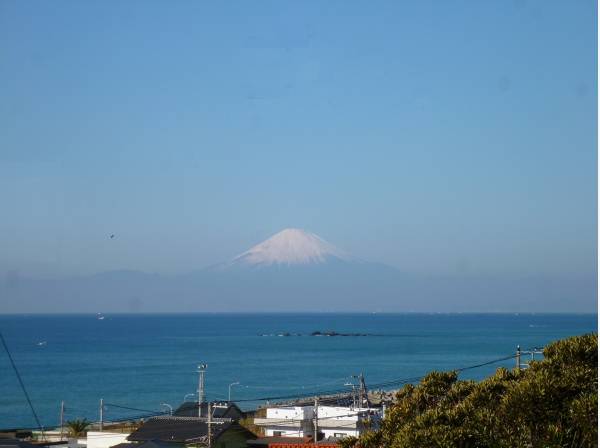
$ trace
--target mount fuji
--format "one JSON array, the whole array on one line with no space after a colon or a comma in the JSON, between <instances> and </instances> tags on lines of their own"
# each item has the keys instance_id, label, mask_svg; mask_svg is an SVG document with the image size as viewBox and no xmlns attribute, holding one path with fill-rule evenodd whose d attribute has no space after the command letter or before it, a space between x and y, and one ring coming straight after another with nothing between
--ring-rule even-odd
<instances>
[{"instance_id":1,"label":"mount fuji","mask_svg":"<svg viewBox=\"0 0 600 448\"><path fill-rule=\"evenodd\" d=\"M223 303L227 302L237 309L246 309L250 304L263 307L260 311L297 311L309 308L315 311L349 309L366 306L359 303L370 294L378 295L392 282L397 280L401 275L399 271L389 266L367 262L353 256L317 235L302 229L289 228L283 230L227 261L190 275L203 290ZM267 302L269 308L263 308Z\"/></svg>"},{"instance_id":2,"label":"mount fuji","mask_svg":"<svg viewBox=\"0 0 600 448\"><path fill-rule=\"evenodd\" d=\"M148 274L137 271L111 271L93 275L47 280L12 277L0 286L0 313L37 312L41 313L68 312L288 312L295 311L392 312L512 312L536 309L558 311L589 311L590 303L595 303L596 278L512 277L473 275L410 275L386 265L364 261L349 254L315 234L301 229L289 228L278 233L225 262L185 274L175 275Z\"/></svg>"},{"instance_id":3,"label":"mount fuji","mask_svg":"<svg viewBox=\"0 0 600 448\"><path fill-rule=\"evenodd\" d=\"M330 263L355 263L359 261L317 235L301 229L289 228L283 230L232 259L231 261L219 266L223 268L260 268L278 266L285 266L290 267L295 266L318 265Z\"/></svg>"}]
</instances>

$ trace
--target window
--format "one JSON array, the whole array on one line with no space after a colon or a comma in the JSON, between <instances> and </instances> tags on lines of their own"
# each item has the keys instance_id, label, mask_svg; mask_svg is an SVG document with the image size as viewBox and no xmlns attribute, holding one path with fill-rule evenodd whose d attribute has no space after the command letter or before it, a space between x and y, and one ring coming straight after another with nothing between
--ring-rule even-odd
<instances>
[{"instance_id":1,"label":"window","mask_svg":"<svg viewBox=\"0 0 600 448\"><path fill-rule=\"evenodd\" d=\"M347 434L345 433L334 433L334 437L338 438L342 438L347 436Z\"/></svg>"},{"instance_id":2,"label":"window","mask_svg":"<svg viewBox=\"0 0 600 448\"><path fill-rule=\"evenodd\" d=\"M282 431L273 431L273 436L278 437L282 436Z\"/></svg>"}]
</instances>

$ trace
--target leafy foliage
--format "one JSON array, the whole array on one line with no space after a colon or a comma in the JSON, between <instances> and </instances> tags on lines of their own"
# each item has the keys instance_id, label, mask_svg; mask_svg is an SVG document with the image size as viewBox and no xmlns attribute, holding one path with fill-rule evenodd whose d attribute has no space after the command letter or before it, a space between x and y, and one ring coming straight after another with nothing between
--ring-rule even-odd
<instances>
[{"instance_id":1,"label":"leafy foliage","mask_svg":"<svg viewBox=\"0 0 600 448\"><path fill-rule=\"evenodd\" d=\"M77 419L66 422L66 426L68 427L70 436L75 437L83 436L91 423L86 419Z\"/></svg>"},{"instance_id":2,"label":"leafy foliage","mask_svg":"<svg viewBox=\"0 0 600 448\"><path fill-rule=\"evenodd\" d=\"M358 439L350 438L343 441L342 448L418 448L439 447L478 448L597 447L597 382L598 350L596 333L553 342L544 351L544 360L532 362L529 368L521 371L501 368L492 376L480 382L458 380L457 372L431 372L417 385L407 385L399 391L379 430L365 433Z\"/></svg>"}]
</instances>

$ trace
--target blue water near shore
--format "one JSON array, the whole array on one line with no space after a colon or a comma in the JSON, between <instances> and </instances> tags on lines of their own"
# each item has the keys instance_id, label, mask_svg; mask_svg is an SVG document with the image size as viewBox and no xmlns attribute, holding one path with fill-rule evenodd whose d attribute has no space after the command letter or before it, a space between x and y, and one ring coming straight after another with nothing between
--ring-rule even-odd
<instances>
[{"instance_id":1,"label":"blue water near shore","mask_svg":"<svg viewBox=\"0 0 600 448\"><path fill-rule=\"evenodd\" d=\"M65 401L67 419L82 417L97 421L99 400L140 410L129 410L107 405L105 418L113 419L139 415L145 410L160 411L161 403L180 404L186 394L197 391L196 366L201 362L207 363L206 391L209 399L226 399L230 382L240 381L241 385L232 387L233 399L250 399L340 389L351 375L364 372L367 385L398 379L420 376L433 369L448 370L481 363L514 353L517 343L523 348L542 346L556 339L597 331L597 315L509 314L190 314L186 315L106 315L102 321L94 315L0 316L0 325L36 410L45 426L57 425L61 400ZM35 422L5 353L0 353L0 428L35 427ZM461 377L478 379L490 374L499 366L513 367L513 360L464 372ZM336 331L340 333L363 333L369 336L310 337L312 331ZM246 409L257 403L240 402ZM277 336L285 332L302 336Z\"/></svg>"}]
</instances>

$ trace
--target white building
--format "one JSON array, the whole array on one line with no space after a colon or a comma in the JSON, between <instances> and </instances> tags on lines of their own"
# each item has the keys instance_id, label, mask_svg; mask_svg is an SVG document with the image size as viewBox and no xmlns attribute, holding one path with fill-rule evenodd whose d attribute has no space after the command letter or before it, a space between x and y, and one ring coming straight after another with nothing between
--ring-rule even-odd
<instances>
[{"instance_id":1,"label":"white building","mask_svg":"<svg viewBox=\"0 0 600 448\"><path fill-rule=\"evenodd\" d=\"M319 433L323 433L323 438L335 437L340 438L348 436L358 436L366 430L378 428L381 417L381 410L372 408L358 408L338 407L325 406L317 408Z\"/></svg>"},{"instance_id":2,"label":"white building","mask_svg":"<svg viewBox=\"0 0 600 448\"><path fill-rule=\"evenodd\" d=\"M360 408L325 406L318 406L316 414L314 406L294 406L292 407L272 407L266 409L266 417L253 419L255 424L264 428L266 436L301 437L314 436L315 422L318 428L319 440L331 437L342 438L348 436L358 436L367 429L378 427L381 417L381 410L373 408Z\"/></svg>"},{"instance_id":3,"label":"white building","mask_svg":"<svg viewBox=\"0 0 600 448\"><path fill-rule=\"evenodd\" d=\"M131 433L125 433L106 431L87 431L87 448L108 448L121 443L129 443L127 438Z\"/></svg>"},{"instance_id":4,"label":"white building","mask_svg":"<svg viewBox=\"0 0 600 448\"><path fill-rule=\"evenodd\" d=\"M302 437L309 434L313 434L312 425L312 421L314 414L312 406L293 406L289 407L270 407L266 409L266 418L254 418L254 424L264 427L266 437L267 436Z\"/></svg>"}]
</instances>

